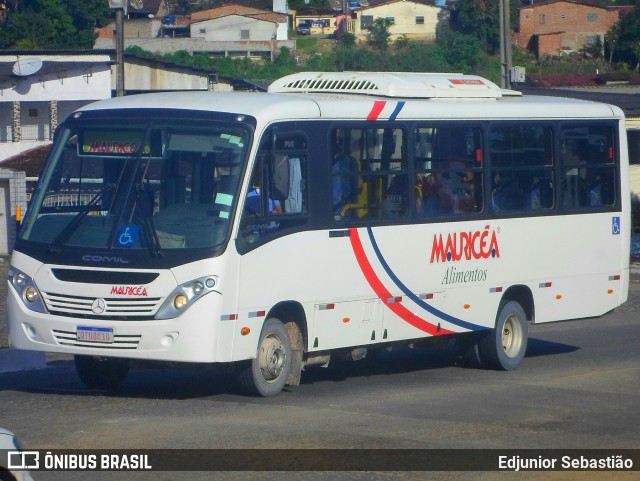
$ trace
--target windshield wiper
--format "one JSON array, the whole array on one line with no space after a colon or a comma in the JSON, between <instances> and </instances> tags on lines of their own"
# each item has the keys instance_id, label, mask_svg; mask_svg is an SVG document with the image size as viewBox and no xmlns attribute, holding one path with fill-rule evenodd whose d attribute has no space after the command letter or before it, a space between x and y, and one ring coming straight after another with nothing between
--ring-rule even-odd
<instances>
[{"instance_id":1,"label":"windshield wiper","mask_svg":"<svg viewBox=\"0 0 640 481\"><path fill-rule=\"evenodd\" d=\"M142 226L149 243L149 247L151 254L155 257L161 257L163 256L158 235L153 220L153 210L147 195L147 191L143 182L141 182L136 187L136 203L140 203L142 214ZM133 209L135 212L135 203Z\"/></svg>"},{"instance_id":2,"label":"windshield wiper","mask_svg":"<svg viewBox=\"0 0 640 481\"><path fill-rule=\"evenodd\" d=\"M104 196L105 193L113 189L113 185L109 184L103 187L75 216L56 237L49 245L48 248L49 252L55 253L59 252L60 247L65 243L76 230L89 213L97 206Z\"/></svg>"}]
</instances>

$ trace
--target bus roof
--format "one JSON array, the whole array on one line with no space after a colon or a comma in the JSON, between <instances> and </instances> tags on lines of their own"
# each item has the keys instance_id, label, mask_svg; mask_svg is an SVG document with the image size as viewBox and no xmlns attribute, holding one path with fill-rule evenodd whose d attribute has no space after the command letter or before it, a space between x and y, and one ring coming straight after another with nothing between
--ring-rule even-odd
<instances>
[{"instance_id":1,"label":"bus roof","mask_svg":"<svg viewBox=\"0 0 640 481\"><path fill-rule=\"evenodd\" d=\"M267 122L274 120L297 119L403 120L408 119L544 119L624 117L620 109L610 105L574 99L544 96L523 96L518 92L502 90L493 83L480 77L457 74L384 73L324 73L312 72L291 75L277 80L271 85L268 93L236 92L213 92L193 91L154 93L113 98L84 106L79 111L126 109L168 109L172 110L222 112L253 116Z\"/></svg>"}]
</instances>

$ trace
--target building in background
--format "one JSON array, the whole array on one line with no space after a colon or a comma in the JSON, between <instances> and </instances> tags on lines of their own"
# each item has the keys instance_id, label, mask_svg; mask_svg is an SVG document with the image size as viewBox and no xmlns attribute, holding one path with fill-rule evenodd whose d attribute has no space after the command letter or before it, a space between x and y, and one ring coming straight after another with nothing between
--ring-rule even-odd
<instances>
[{"instance_id":1,"label":"building in background","mask_svg":"<svg viewBox=\"0 0 640 481\"><path fill-rule=\"evenodd\" d=\"M520 31L513 36L514 44L521 48L526 48L538 56L545 55L559 55L577 52L587 47L595 45L600 41L604 45L604 37L607 32L620 17L634 8L633 6L604 6L572 0L548 0L521 7L519 12L520 18Z\"/></svg>"}]
</instances>

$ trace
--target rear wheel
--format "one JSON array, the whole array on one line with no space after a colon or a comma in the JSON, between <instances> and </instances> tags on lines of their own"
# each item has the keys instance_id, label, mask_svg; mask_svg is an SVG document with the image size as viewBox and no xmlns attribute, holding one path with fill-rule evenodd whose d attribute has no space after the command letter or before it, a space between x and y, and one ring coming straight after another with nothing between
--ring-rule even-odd
<instances>
[{"instance_id":1,"label":"rear wheel","mask_svg":"<svg viewBox=\"0 0 640 481\"><path fill-rule=\"evenodd\" d=\"M480 340L478 346L480 356L483 362L489 367L502 370L513 370L520 364L525 355L528 337L528 326L525 312L519 303L514 301L510 301L502 305L497 318L495 329L488 335Z\"/></svg>"},{"instance_id":2,"label":"rear wheel","mask_svg":"<svg viewBox=\"0 0 640 481\"><path fill-rule=\"evenodd\" d=\"M247 394L268 397L277 395L285 386L291 370L292 356L292 349L288 331L280 320L275 318L270 318L264 324L259 341L256 358L252 360L240 374L238 379L240 386Z\"/></svg>"},{"instance_id":3,"label":"rear wheel","mask_svg":"<svg viewBox=\"0 0 640 481\"><path fill-rule=\"evenodd\" d=\"M95 389L99 389L114 390L120 387L128 375L129 369L129 359L74 355L76 371L82 382L89 387Z\"/></svg>"}]
</instances>

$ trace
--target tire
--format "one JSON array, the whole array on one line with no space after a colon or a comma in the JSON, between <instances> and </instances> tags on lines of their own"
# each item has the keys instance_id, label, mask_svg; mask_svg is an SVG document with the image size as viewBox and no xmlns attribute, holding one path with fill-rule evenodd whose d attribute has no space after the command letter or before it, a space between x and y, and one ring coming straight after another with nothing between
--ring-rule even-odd
<instances>
[{"instance_id":1,"label":"tire","mask_svg":"<svg viewBox=\"0 0 640 481\"><path fill-rule=\"evenodd\" d=\"M81 381L87 386L92 389L111 390L115 390L119 388L127 377L129 370L129 360L127 359L76 355L74 357L76 370Z\"/></svg>"},{"instance_id":2,"label":"tire","mask_svg":"<svg viewBox=\"0 0 640 481\"><path fill-rule=\"evenodd\" d=\"M285 386L291 370L292 356L292 348L288 332L281 321L275 318L270 318L265 322L260 335L256 358L250 361L246 367L240 372L238 379L241 389L247 394L255 396L270 397L275 396L280 393Z\"/></svg>"},{"instance_id":3,"label":"tire","mask_svg":"<svg viewBox=\"0 0 640 481\"><path fill-rule=\"evenodd\" d=\"M480 357L487 367L499 370L512 370L518 367L526 354L528 335L528 327L526 315L520 304L514 301L509 301L502 305L496 320L496 325L489 335L480 340L478 345Z\"/></svg>"}]
</instances>

